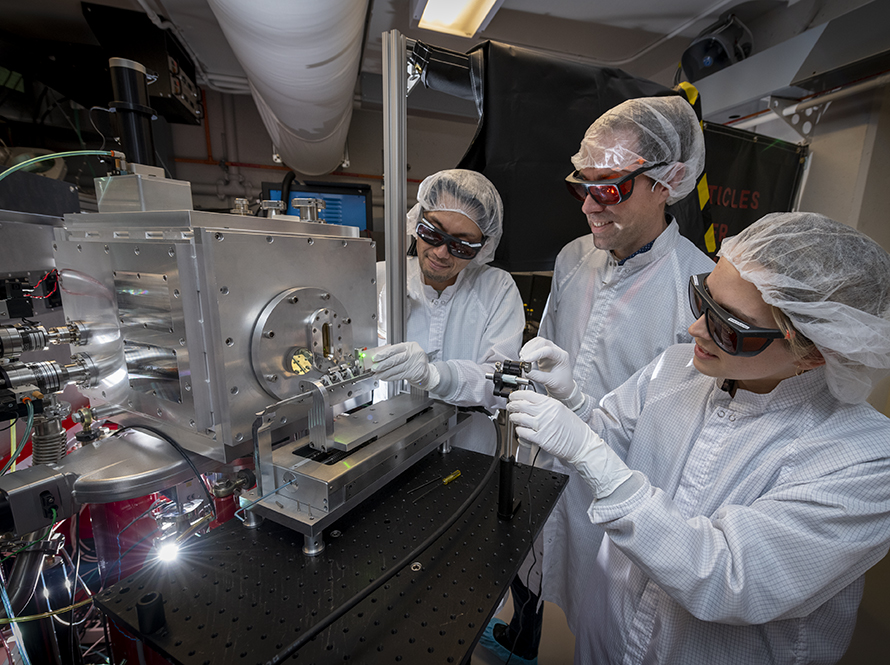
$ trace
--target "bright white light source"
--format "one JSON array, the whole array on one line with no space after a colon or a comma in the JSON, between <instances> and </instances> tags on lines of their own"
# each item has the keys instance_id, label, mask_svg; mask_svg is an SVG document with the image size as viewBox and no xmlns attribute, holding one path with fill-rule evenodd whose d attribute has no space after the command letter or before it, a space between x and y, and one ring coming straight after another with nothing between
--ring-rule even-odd
<instances>
[{"instance_id":1,"label":"bright white light source","mask_svg":"<svg viewBox=\"0 0 890 665\"><path fill-rule=\"evenodd\" d=\"M168 542L161 545L158 549L158 558L162 561L169 562L174 560L178 557L179 547L175 542Z\"/></svg>"},{"instance_id":2,"label":"bright white light source","mask_svg":"<svg viewBox=\"0 0 890 665\"><path fill-rule=\"evenodd\" d=\"M473 37L484 23L486 26L488 21L500 5L499 0L427 0L422 15L418 24L420 28L466 37Z\"/></svg>"}]
</instances>

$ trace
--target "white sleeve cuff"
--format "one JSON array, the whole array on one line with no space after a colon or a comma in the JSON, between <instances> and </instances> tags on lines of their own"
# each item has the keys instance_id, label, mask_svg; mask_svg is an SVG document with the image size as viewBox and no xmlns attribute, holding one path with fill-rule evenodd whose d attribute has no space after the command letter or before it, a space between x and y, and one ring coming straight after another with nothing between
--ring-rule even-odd
<instances>
[{"instance_id":1,"label":"white sleeve cuff","mask_svg":"<svg viewBox=\"0 0 890 665\"><path fill-rule=\"evenodd\" d=\"M573 390L569 397L561 401L571 410L575 412L584 405L585 396L581 391L577 383L578 382L573 382Z\"/></svg>"},{"instance_id":2,"label":"white sleeve cuff","mask_svg":"<svg viewBox=\"0 0 890 665\"><path fill-rule=\"evenodd\" d=\"M448 395L453 391L456 381L455 372L447 361L440 361L429 364L429 368L430 376L426 386L421 386L429 392L434 392L438 395L444 396Z\"/></svg>"}]
</instances>

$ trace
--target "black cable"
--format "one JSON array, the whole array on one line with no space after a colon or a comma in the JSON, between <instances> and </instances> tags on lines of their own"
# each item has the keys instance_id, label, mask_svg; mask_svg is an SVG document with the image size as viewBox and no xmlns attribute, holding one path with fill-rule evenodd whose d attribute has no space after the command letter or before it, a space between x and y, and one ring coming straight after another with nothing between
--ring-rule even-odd
<instances>
[{"instance_id":1,"label":"black cable","mask_svg":"<svg viewBox=\"0 0 890 665\"><path fill-rule=\"evenodd\" d=\"M92 546L83 539L79 537L78 542L79 547L82 549L86 556L92 559L98 556L98 552L94 546Z\"/></svg>"},{"instance_id":2,"label":"black cable","mask_svg":"<svg viewBox=\"0 0 890 665\"><path fill-rule=\"evenodd\" d=\"M119 538L128 528L147 515L153 510L158 507L157 502L153 502L152 505L129 523L117 534Z\"/></svg>"},{"instance_id":3,"label":"black cable","mask_svg":"<svg viewBox=\"0 0 890 665\"><path fill-rule=\"evenodd\" d=\"M472 407L458 407L458 411L463 412L473 412L480 413L490 418L492 417L492 414L485 408L481 406L474 406Z\"/></svg>"},{"instance_id":4,"label":"black cable","mask_svg":"<svg viewBox=\"0 0 890 665\"><path fill-rule=\"evenodd\" d=\"M674 76L673 81L673 87L676 87L680 82L681 77L683 72L682 71L682 61L677 66Z\"/></svg>"},{"instance_id":5,"label":"black cable","mask_svg":"<svg viewBox=\"0 0 890 665\"><path fill-rule=\"evenodd\" d=\"M67 112L61 107L62 102L69 101L71 100L69 98L64 96L58 99L54 99L48 95L48 97L54 102L44 113L40 120L39 124L44 125L45 121L55 109L59 110L65 120L77 136L78 142L81 148L85 148L86 146L81 133Z\"/></svg>"},{"instance_id":6,"label":"black cable","mask_svg":"<svg viewBox=\"0 0 890 665\"><path fill-rule=\"evenodd\" d=\"M282 181L281 201L284 202L284 214L287 214L290 204L290 194L291 186L296 177L295 171L289 171L284 177Z\"/></svg>"},{"instance_id":7,"label":"black cable","mask_svg":"<svg viewBox=\"0 0 890 665\"><path fill-rule=\"evenodd\" d=\"M283 662L308 642L344 615L397 574L406 566L417 559L420 555L453 526L468 508L473 505L494 473L500 458L496 455L482 480L471 494L449 519L416 548L384 574L344 603L333 612L304 633L283 651L268 661L267 665L276 665ZM493 420L499 449L501 438L500 426Z\"/></svg>"},{"instance_id":8,"label":"black cable","mask_svg":"<svg viewBox=\"0 0 890 665\"><path fill-rule=\"evenodd\" d=\"M105 613L100 611L100 616L107 649L109 657L109 662L114 663L115 662L112 644L109 632Z\"/></svg>"},{"instance_id":9,"label":"black cable","mask_svg":"<svg viewBox=\"0 0 890 665\"><path fill-rule=\"evenodd\" d=\"M72 585L72 600L71 604L74 605L74 601L76 594L76 589L77 583L80 578L79 574L82 558L79 544L80 542L79 534L80 526L80 512L78 512L75 524L75 528L78 533L78 538L75 539L75 573ZM74 657L74 646L75 642L72 636L72 657ZM71 623L74 624L74 610L72 610ZM80 644L80 636L75 643ZM89 611L92 606L86 609L89 615ZM84 614L84 621L88 615ZM79 581L85 586L82 580Z\"/></svg>"},{"instance_id":10,"label":"black cable","mask_svg":"<svg viewBox=\"0 0 890 665\"><path fill-rule=\"evenodd\" d=\"M19 418L19 417L20 416L16 415L10 424L0 430L0 432L6 431L12 428L13 425L15 425Z\"/></svg>"},{"instance_id":11,"label":"black cable","mask_svg":"<svg viewBox=\"0 0 890 665\"><path fill-rule=\"evenodd\" d=\"M496 441L496 445L493 454L495 457L499 456L501 443L500 436L500 427L494 419L493 415L485 407L479 406L473 406L471 407L466 406L462 407L458 407L458 411L463 412L480 413L493 420L494 422L499 435Z\"/></svg>"},{"instance_id":12,"label":"black cable","mask_svg":"<svg viewBox=\"0 0 890 665\"><path fill-rule=\"evenodd\" d=\"M529 475L529 481L532 472L535 466L536 461L538 456L542 449L542 448L538 447L538 449L535 454L532 461L530 468Z\"/></svg>"},{"instance_id":13,"label":"black cable","mask_svg":"<svg viewBox=\"0 0 890 665\"><path fill-rule=\"evenodd\" d=\"M105 134L99 129L94 120L92 115L93 111L98 110L104 111L110 113L110 110L102 107L94 106L89 109L88 118L91 124L97 133L102 137L102 141L101 145L100 150L104 150L105 146L107 140Z\"/></svg>"},{"instance_id":14,"label":"black cable","mask_svg":"<svg viewBox=\"0 0 890 665\"><path fill-rule=\"evenodd\" d=\"M164 440L172 446L183 458L192 470L196 480L204 491L208 503L215 520L217 519L216 507L210 492L197 468L185 450L174 440L169 436L161 431L151 426L145 425L130 425L116 430L113 436L117 436L122 432L128 430L144 430Z\"/></svg>"},{"instance_id":15,"label":"black cable","mask_svg":"<svg viewBox=\"0 0 890 665\"><path fill-rule=\"evenodd\" d=\"M75 561L74 566L74 576L71 584L69 605L72 606L69 618L69 643L71 654L72 662L76 664L77 660L75 650L75 633L78 631L74 621L74 604L79 576L80 560L78 548L78 536L74 540L74 548L73 552ZM80 512L78 511L75 520L75 531L79 536L80 524Z\"/></svg>"}]
</instances>

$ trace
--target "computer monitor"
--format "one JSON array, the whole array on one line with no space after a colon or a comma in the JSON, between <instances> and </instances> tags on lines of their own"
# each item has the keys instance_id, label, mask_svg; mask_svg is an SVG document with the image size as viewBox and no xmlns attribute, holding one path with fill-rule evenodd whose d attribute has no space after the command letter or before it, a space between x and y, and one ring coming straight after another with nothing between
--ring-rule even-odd
<instances>
[{"instance_id":1,"label":"computer monitor","mask_svg":"<svg viewBox=\"0 0 890 665\"><path fill-rule=\"evenodd\" d=\"M325 201L326 207L318 211L319 220L329 224L350 225L365 231L373 230L372 197L370 185L357 183L326 183L309 181L302 183L294 181L290 187L290 198L319 198ZM264 182L262 186L262 195L264 200L281 200L281 184ZM299 214L288 200L287 214Z\"/></svg>"}]
</instances>

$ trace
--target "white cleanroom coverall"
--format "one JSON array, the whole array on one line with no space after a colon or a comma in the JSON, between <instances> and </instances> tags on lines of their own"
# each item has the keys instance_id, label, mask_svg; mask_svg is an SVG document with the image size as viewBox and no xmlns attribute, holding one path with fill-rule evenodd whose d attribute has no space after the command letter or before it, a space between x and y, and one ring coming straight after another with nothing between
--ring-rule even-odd
<instances>
[{"instance_id":1,"label":"white cleanroom coverall","mask_svg":"<svg viewBox=\"0 0 890 665\"><path fill-rule=\"evenodd\" d=\"M523 305L518 289L509 273L489 265L469 264L458 274L455 283L440 294L431 286L424 284L416 257L407 257L407 341L418 342L440 374L440 382L429 396L459 406L482 406L493 412L504 407L505 399L493 396L494 385L483 375L494 372L494 361L518 360L525 322ZM491 422L482 414L473 414L467 429L452 441L452 445L488 454L495 454L495 434ZM377 270L381 287L378 297L378 335L385 341L386 297L383 270Z\"/></svg>"},{"instance_id":2,"label":"white cleanroom coverall","mask_svg":"<svg viewBox=\"0 0 890 665\"><path fill-rule=\"evenodd\" d=\"M606 532L598 557L588 559L594 590L578 610L592 619L577 627L575 663L674 663L710 665L717 663L835 663L845 651L854 627L865 571L886 555L890 530L890 450L890 421L866 404L843 404L827 390L824 366L784 380L771 393L757 394L739 389L734 397L721 388L723 381L700 374L692 364L693 345L676 345L605 397L587 422L634 472L613 494L590 505L586 516Z\"/></svg>"},{"instance_id":3,"label":"white cleanroom coverall","mask_svg":"<svg viewBox=\"0 0 890 665\"><path fill-rule=\"evenodd\" d=\"M652 249L628 258L621 267L610 252L596 249L589 234L566 245L557 257L551 291L539 334L566 350L574 361L573 376L581 391L591 397L579 413L583 418L601 397L618 386L667 347L692 340L686 328L694 322L687 295L689 276L713 270L714 262L680 234L677 223L673 220L654 242ZM541 450L535 464L570 475L570 481L543 530L543 598L562 607L572 630L577 635L581 624L593 618L580 612L585 598L594 591L590 577L590 564L602 540L602 530L587 519L586 512L593 495L573 467ZM519 576L534 592L537 587L535 574L523 569Z\"/></svg>"}]
</instances>

